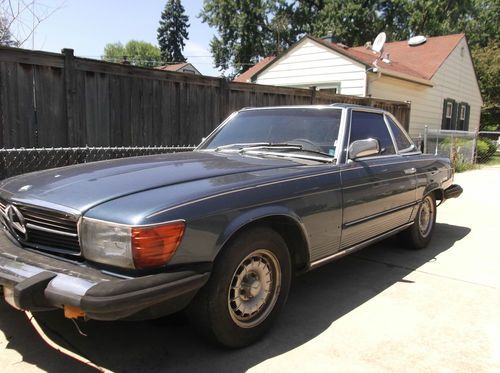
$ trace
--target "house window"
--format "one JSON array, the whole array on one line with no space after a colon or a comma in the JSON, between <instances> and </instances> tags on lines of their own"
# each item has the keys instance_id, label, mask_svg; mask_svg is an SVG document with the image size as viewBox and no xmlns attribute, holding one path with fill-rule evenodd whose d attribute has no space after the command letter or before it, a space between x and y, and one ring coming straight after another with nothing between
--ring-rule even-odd
<instances>
[{"instance_id":1,"label":"house window","mask_svg":"<svg viewBox=\"0 0 500 373\"><path fill-rule=\"evenodd\" d=\"M340 82L334 82L330 83L324 83L312 86L311 85L307 85L299 86L301 88L316 89L314 90L320 91L324 93L335 94L340 94L340 88L341 86Z\"/></svg>"},{"instance_id":2,"label":"house window","mask_svg":"<svg viewBox=\"0 0 500 373\"><path fill-rule=\"evenodd\" d=\"M334 88L323 88L319 90L326 93L334 94L338 94L338 88L336 87Z\"/></svg>"},{"instance_id":3,"label":"house window","mask_svg":"<svg viewBox=\"0 0 500 373\"><path fill-rule=\"evenodd\" d=\"M446 107L446 117L447 119L451 119L452 118L453 108L453 103L451 102L447 102Z\"/></svg>"},{"instance_id":4,"label":"house window","mask_svg":"<svg viewBox=\"0 0 500 373\"><path fill-rule=\"evenodd\" d=\"M465 104L461 104L460 107L460 120L463 121L465 120L466 106Z\"/></svg>"}]
</instances>

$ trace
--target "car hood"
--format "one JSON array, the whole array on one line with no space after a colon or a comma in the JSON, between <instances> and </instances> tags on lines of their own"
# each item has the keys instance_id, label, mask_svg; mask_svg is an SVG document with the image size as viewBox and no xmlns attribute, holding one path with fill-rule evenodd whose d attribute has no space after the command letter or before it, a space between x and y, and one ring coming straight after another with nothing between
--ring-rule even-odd
<instances>
[{"instance_id":1,"label":"car hood","mask_svg":"<svg viewBox=\"0 0 500 373\"><path fill-rule=\"evenodd\" d=\"M48 205L63 206L76 212L83 212L99 204L121 197L143 191L203 179L269 169L297 166L297 162L289 159L277 159L249 157L233 153L197 152L180 153L156 155L97 162L42 171L27 174L8 179L0 183L0 195L9 200L33 204L43 201Z\"/></svg>"}]
</instances>

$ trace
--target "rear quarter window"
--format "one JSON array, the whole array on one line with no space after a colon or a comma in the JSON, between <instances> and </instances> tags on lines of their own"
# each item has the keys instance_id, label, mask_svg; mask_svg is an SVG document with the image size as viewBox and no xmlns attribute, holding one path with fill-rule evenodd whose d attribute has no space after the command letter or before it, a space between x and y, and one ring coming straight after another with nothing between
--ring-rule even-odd
<instances>
[{"instance_id":1,"label":"rear quarter window","mask_svg":"<svg viewBox=\"0 0 500 373\"><path fill-rule=\"evenodd\" d=\"M388 122L394 137L398 150L408 150L412 145L412 144L403 131L389 116L386 116L387 122Z\"/></svg>"}]
</instances>

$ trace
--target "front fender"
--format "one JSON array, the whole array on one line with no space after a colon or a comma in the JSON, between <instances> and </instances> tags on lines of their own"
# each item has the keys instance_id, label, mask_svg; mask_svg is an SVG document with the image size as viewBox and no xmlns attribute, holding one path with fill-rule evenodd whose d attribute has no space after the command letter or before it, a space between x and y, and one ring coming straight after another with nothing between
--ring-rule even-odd
<instances>
[{"instance_id":1,"label":"front fender","mask_svg":"<svg viewBox=\"0 0 500 373\"><path fill-rule=\"evenodd\" d=\"M264 206L247 211L239 215L228 224L218 238L217 242L218 252L227 243L229 239L242 229L252 223L272 217L283 217L292 220L300 231L304 240L309 248L309 242L307 232L304 224L299 216L292 210L284 206L273 205L269 206Z\"/></svg>"}]
</instances>

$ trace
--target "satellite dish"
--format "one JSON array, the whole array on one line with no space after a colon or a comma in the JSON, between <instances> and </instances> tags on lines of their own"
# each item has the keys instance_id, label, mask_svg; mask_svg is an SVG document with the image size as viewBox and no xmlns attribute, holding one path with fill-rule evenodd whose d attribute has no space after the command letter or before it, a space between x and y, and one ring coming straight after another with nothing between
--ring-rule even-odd
<instances>
[{"instance_id":1,"label":"satellite dish","mask_svg":"<svg viewBox=\"0 0 500 373\"><path fill-rule=\"evenodd\" d=\"M418 35L418 36L411 37L408 41L408 45L413 46L417 46L422 44L426 42L426 37L422 35Z\"/></svg>"},{"instance_id":2,"label":"satellite dish","mask_svg":"<svg viewBox=\"0 0 500 373\"><path fill-rule=\"evenodd\" d=\"M385 42L386 42L386 33L384 32L380 32L375 39L371 48L373 52L381 54L383 50Z\"/></svg>"}]
</instances>

